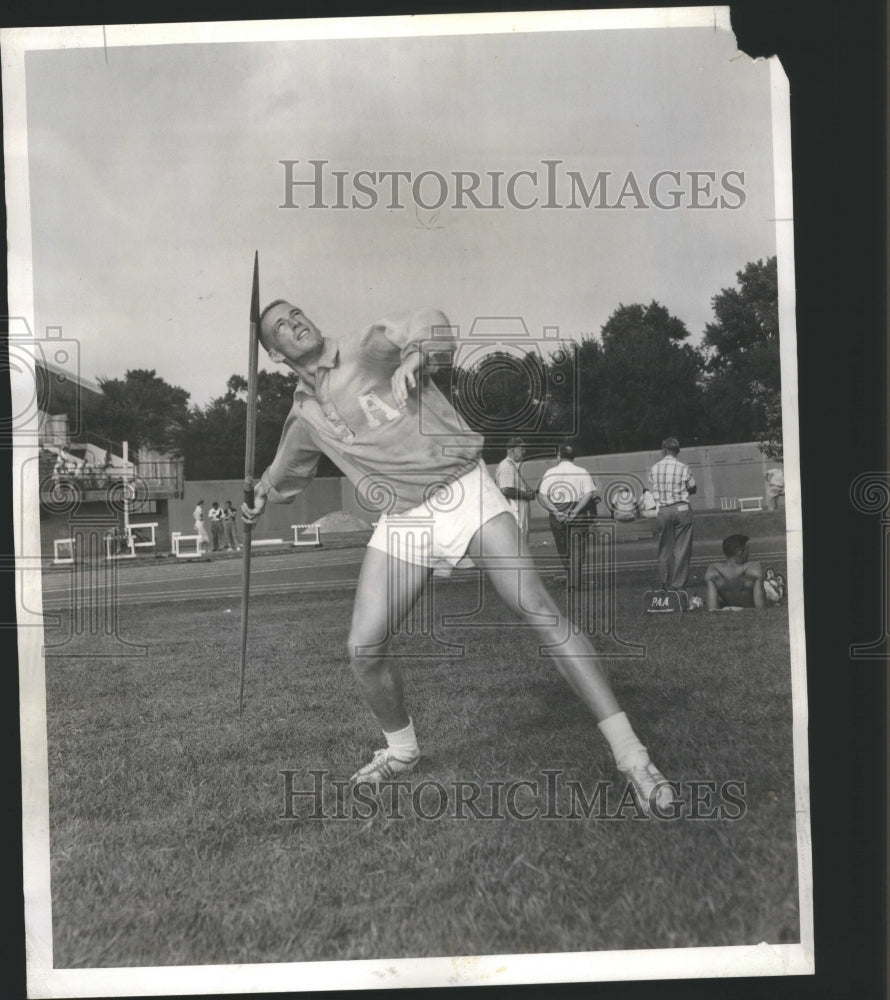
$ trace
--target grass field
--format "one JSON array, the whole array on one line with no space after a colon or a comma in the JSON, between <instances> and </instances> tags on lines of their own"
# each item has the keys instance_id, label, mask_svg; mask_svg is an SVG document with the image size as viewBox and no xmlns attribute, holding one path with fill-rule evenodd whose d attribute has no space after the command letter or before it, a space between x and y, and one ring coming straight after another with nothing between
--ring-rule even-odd
<instances>
[{"instance_id":1,"label":"grass field","mask_svg":"<svg viewBox=\"0 0 890 1000\"><path fill-rule=\"evenodd\" d=\"M597 781L614 781L614 804L624 789L594 724L522 627L443 629L444 639L467 644L467 654L405 658L409 702L425 755L407 791L427 780L452 790L456 781L542 782L546 769L561 771L555 819L454 817L424 819L409 807L393 818L383 795L379 812L313 819L309 795L293 800L293 818L285 818L285 770L296 788L310 789L312 769L346 778L382 741L355 689L343 646L354 596L349 590L269 597L253 605L250 664L243 719L238 717L238 607L220 601L121 607L121 635L149 647L148 658L47 659L54 965L60 967L243 963L732 945L799 940L787 613L781 608L735 614L641 615L641 592L651 584L650 573L622 572L618 597L618 635L648 645L646 658L605 661L617 695L657 763L689 802L697 782L744 782L742 817L640 820L632 807L617 817L570 818L568 780L579 781L589 797ZM472 611L476 585L452 583L437 589L436 614ZM396 652L436 652L431 639L398 640ZM533 800L519 796L515 813Z\"/></svg>"}]
</instances>

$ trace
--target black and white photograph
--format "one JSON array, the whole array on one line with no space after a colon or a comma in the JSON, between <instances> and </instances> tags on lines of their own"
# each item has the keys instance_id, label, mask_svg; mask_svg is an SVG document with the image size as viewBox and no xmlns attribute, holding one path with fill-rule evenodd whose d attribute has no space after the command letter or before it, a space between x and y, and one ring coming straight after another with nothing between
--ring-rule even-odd
<instances>
[{"instance_id":1,"label":"black and white photograph","mask_svg":"<svg viewBox=\"0 0 890 1000\"><path fill-rule=\"evenodd\" d=\"M2 29L13 491L29 996L227 993L813 975L818 959L814 940L790 91L781 62L741 52L726 7L676 8Z\"/></svg>"}]
</instances>

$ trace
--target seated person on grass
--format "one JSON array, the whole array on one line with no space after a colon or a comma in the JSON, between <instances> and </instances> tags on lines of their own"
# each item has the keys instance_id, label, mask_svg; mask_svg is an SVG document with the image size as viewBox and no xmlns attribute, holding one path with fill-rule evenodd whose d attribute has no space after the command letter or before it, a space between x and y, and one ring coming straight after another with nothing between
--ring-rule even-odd
<instances>
[{"instance_id":1,"label":"seated person on grass","mask_svg":"<svg viewBox=\"0 0 890 1000\"><path fill-rule=\"evenodd\" d=\"M748 537L740 534L733 534L723 540L722 547L726 560L711 564L706 570L707 594L708 611L748 608L763 608L766 604L763 583L763 571L759 562L748 562Z\"/></svg>"}]
</instances>

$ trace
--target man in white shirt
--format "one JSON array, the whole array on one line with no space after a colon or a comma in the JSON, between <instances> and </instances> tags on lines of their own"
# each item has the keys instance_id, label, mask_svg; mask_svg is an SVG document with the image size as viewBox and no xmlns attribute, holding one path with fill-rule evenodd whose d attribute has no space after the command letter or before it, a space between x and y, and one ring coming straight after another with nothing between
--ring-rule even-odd
<instances>
[{"instance_id":1,"label":"man in white shirt","mask_svg":"<svg viewBox=\"0 0 890 1000\"><path fill-rule=\"evenodd\" d=\"M770 510L778 510L778 497L782 497L784 503L785 489L784 473L782 467L772 467L763 475L767 485L766 487L768 506Z\"/></svg>"},{"instance_id":2,"label":"man in white shirt","mask_svg":"<svg viewBox=\"0 0 890 1000\"><path fill-rule=\"evenodd\" d=\"M530 501L536 497L536 491L530 487L521 474L521 463L525 455L525 444L520 438L513 438L508 443L506 456L497 467L495 479L498 487L507 500L519 527L521 537L524 543L528 541L530 532Z\"/></svg>"},{"instance_id":3,"label":"man in white shirt","mask_svg":"<svg viewBox=\"0 0 890 1000\"><path fill-rule=\"evenodd\" d=\"M559 447L557 464L546 472L538 488L538 500L549 513L551 529L557 549L568 574L568 584L570 591L581 587L588 528L599 501L598 487L588 471L573 461L575 454L572 446L566 444Z\"/></svg>"},{"instance_id":4,"label":"man in white shirt","mask_svg":"<svg viewBox=\"0 0 890 1000\"><path fill-rule=\"evenodd\" d=\"M200 554L209 549L210 541L204 522L204 501L200 498L193 512L193 517L195 533L198 537L197 546Z\"/></svg>"}]
</instances>

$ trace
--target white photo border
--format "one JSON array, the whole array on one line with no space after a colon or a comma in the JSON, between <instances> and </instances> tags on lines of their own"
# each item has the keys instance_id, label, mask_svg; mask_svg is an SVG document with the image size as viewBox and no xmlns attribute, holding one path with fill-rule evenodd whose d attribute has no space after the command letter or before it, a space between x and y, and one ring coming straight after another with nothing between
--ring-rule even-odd
<instances>
[{"instance_id":1,"label":"white photo border","mask_svg":"<svg viewBox=\"0 0 890 1000\"><path fill-rule=\"evenodd\" d=\"M808 975L814 972L812 878L809 795L797 386L789 86L781 66L774 56L771 65L777 251L779 272L784 456L787 478L789 606L801 944L603 952L217 966L79 969L53 969L45 683L41 628L36 626L42 613L41 568L21 561L16 577L23 784L24 875L28 988L32 997L248 993L261 991L314 990L549 983L750 976ZM346 19L4 29L2 35L4 135L9 241L9 300L11 317L34 317L24 60L26 51L42 49L298 39L712 26L730 30L727 7L358 18ZM17 555L40 551L36 443L20 442L13 448L13 476L33 503L22 503L22 491L14 491L13 514ZM11 372L14 414L28 399L28 373Z\"/></svg>"}]
</instances>

